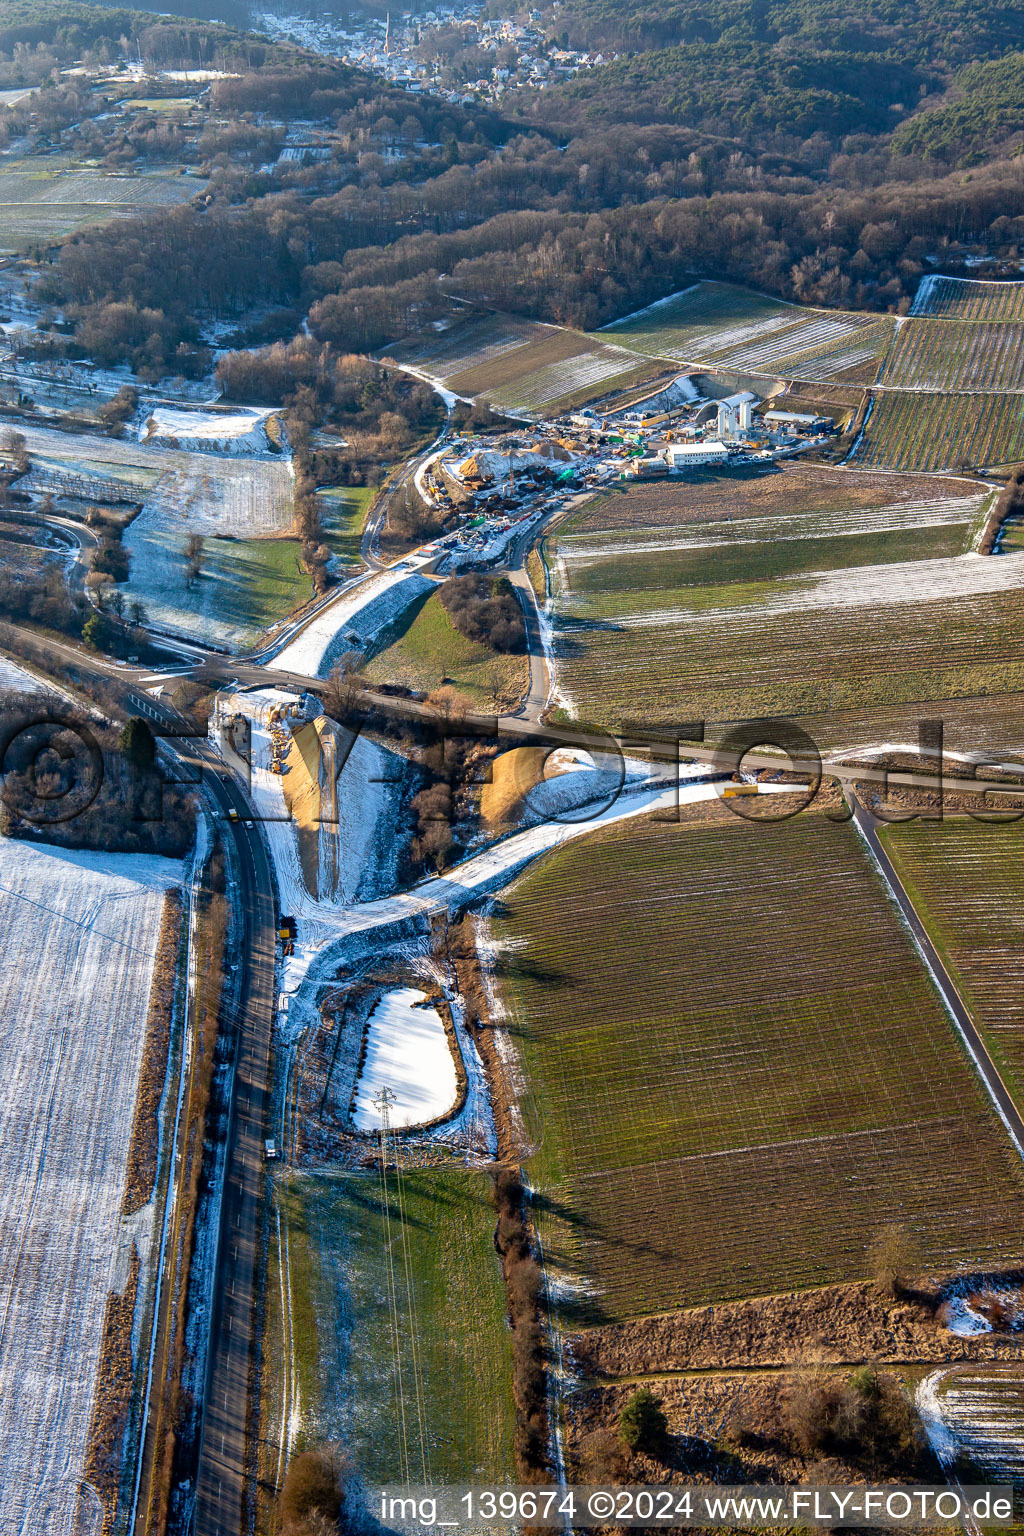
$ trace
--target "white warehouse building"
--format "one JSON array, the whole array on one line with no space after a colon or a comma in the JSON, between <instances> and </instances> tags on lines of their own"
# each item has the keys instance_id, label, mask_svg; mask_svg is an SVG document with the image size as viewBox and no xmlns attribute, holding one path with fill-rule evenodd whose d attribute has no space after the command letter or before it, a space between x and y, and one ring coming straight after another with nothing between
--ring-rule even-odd
<instances>
[{"instance_id":1,"label":"white warehouse building","mask_svg":"<svg viewBox=\"0 0 1024 1536\"><path fill-rule=\"evenodd\" d=\"M724 465L731 459L730 450L724 442L713 440L694 443L673 443L668 445L664 451L665 458L670 468L677 471L709 465Z\"/></svg>"}]
</instances>

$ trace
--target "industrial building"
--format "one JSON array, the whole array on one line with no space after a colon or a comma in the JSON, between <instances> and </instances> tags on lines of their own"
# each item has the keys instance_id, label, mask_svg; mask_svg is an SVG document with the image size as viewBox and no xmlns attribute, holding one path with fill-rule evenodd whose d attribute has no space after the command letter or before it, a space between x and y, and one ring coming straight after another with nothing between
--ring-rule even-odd
<instances>
[{"instance_id":1,"label":"industrial building","mask_svg":"<svg viewBox=\"0 0 1024 1536\"><path fill-rule=\"evenodd\" d=\"M833 424L830 418L811 414L776 410L770 410L763 413L763 421L770 428L818 433L829 429Z\"/></svg>"},{"instance_id":2,"label":"industrial building","mask_svg":"<svg viewBox=\"0 0 1024 1536\"><path fill-rule=\"evenodd\" d=\"M705 466L724 465L730 461L732 454L726 443L718 440L689 443L669 443L664 450L664 457L671 470L678 471Z\"/></svg>"}]
</instances>

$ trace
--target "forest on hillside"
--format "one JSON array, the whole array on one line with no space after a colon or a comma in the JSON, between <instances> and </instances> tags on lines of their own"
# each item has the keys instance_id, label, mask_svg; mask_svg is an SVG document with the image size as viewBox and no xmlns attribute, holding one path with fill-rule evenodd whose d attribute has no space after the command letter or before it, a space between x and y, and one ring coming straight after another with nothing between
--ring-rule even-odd
<instances>
[{"instance_id":1,"label":"forest on hillside","mask_svg":"<svg viewBox=\"0 0 1024 1536\"><path fill-rule=\"evenodd\" d=\"M463 310L469 304L584 328L602 325L702 275L724 277L797 302L905 313L921 276L950 244L971 243L1012 258L1024 239L1024 193L1012 130L1024 69L1011 44L1024 18L1024 4L907 8L873 0L846 0L828 22L805 0L720 0L706 8L671 0L656 13L675 30L673 48L651 46L514 104L506 113L407 92L350 67L208 23L187 24L68 0L13 0L0 37L0 67L15 68L17 27L45 27L34 46L65 53L87 32L97 51L129 33L154 49L232 53L237 77L214 82L207 99L207 128L197 148L210 184L192 203L77 232L50 256L43 292L70 315L75 333L65 350L159 372L173 365L187 373L201 317L235 317L276 314L248 331L250 341L287 342L306 315L313 339L340 354L373 351ZM331 135L328 158L272 176L260 163L298 118ZM79 100L58 101L72 86L53 87L55 121L71 148L94 143ZM592 43L622 10L583 0L572 21ZM119 153L130 162L160 142L148 123L122 137ZM646 10L633 41L661 41Z\"/></svg>"}]
</instances>

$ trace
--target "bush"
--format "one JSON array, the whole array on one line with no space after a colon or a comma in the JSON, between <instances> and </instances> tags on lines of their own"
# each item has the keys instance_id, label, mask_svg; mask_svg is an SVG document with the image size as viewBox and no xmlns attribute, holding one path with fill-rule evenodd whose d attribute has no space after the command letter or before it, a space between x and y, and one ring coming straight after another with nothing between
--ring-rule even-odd
<instances>
[{"instance_id":1,"label":"bush","mask_svg":"<svg viewBox=\"0 0 1024 1536\"><path fill-rule=\"evenodd\" d=\"M499 652L523 652L526 646L525 625L521 608L511 583L505 577L493 578L478 572L450 578L440 588L440 600L456 629L465 637Z\"/></svg>"},{"instance_id":2,"label":"bush","mask_svg":"<svg viewBox=\"0 0 1024 1536\"><path fill-rule=\"evenodd\" d=\"M579 1458L586 1480L595 1483L618 1482L626 1473L626 1459L620 1437L612 1429L597 1429L585 1435L580 1442Z\"/></svg>"},{"instance_id":3,"label":"bush","mask_svg":"<svg viewBox=\"0 0 1024 1536\"><path fill-rule=\"evenodd\" d=\"M109 428L116 427L127 421L134 413L138 407L139 399L138 392L133 386L123 385L111 400L103 403L98 407L96 413L101 422Z\"/></svg>"},{"instance_id":4,"label":"bush","mask_svg":"<svg viewBox=\"0 0 1024 1536\"><path fill-rule=\"evenodd\" d=\"M131 717L119 733L118 746L126 759L136 771L144 771L153 767L156 755L155 741L152 730L146 721L139 717Z\"/></svg>"},{"instance_id":5,"label":"bush","mask_svg":"<svg viewBox=\"0 0 1024 1536\"><path fill-rule=\"evenodd\" d=\"M816 1368L800 1371L790 1380L783 1398L784 1427L793 1448L804 1454L826 1452L842 1454L876 1474L914 1473L923 1467L926 1454L920 1422L915 1410L905 1397L896 1378L866 1365L846 1376Z\"/></svg>"},{"instance_id":6,"label":"bush","mask_svg":"<svg viewBox=\"0 0 1024 1536\"><path fill-rule=\"evenodd\" d=\"M283 1529L298 1532L311 1527L319 1516L336 1522L341 1510L341 1499L336 1470L331 1457L323 1451L308 1451L295 1456L289 1464L279 1499L279 1507Z\"/></svg>"},{"instance_id":7,"label":"bush","mask_svg":"<svg viewBox=\"0 0 1024 1536\"><path fill-rule=\"evenodd\" d=\"M451 826L452 804L451 789L447 783L440 781L416 793L409 804L417 818L417 831L412 843L412 854L416 860L432 864L440 871L454 841Z\"/></svg>"},{"instance_id":8,"label":"bush","mask_svg":"<svg viewBox=\"0 0 1024 1536\"><path fill-rule=\"evenodd\" d=\"M115 632L109 620L102 614L98 612L93 612L86 621L82 629L82 638L88 645L98 650L107 650L113 642Z\"/></svg>"},{"instance_id":9,"label":"bush","mask_svg":"<svg viewBox=\"0 0 1024 1536\"><path fill-rule=\"evenodd\" d=\"M921 1261L912 1235L902 1225L894 1224L883 1229L868 1247L868 1258L872 1277L882 1294L898 1299L906 1293L912 1276Z\"/></svg>"},{"instance_id":10,"label":"bush","mask_svg":"<svg viewBox=\"0 0 1024 1536\"><path fill-rule=\"evenodd\" d=\"M649 1388L643 1388L634 1393L618 1416L618 1428L621 1439L631 1452L641 1451L654 1456L660 1456L666 1447L668 1435L668 1424L660 1402Z\"/></svg>"}]
</instances>

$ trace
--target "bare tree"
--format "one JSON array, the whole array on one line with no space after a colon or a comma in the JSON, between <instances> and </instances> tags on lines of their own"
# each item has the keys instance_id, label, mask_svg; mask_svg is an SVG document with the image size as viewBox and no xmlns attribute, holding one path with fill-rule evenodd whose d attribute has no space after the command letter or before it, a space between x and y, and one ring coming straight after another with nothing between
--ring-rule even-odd
<instances>
[{"instance_id":1,"label":"bare tree","mask_svg":"<svg viewBox=\"0 0 1024 1536\"><path fill-rule=\"evenodd\" d=\"M190 533L187 538L185 546L186 567L185 572L185 582L188 589L193 588L202 574L204 550L204 541L203 536L196 533Z\"/></svg>"},{"instance_id":2,"label":"bare tree","mask_svg":"<svg viewBox=\"0 0 1024 1536\"><path fill-rule=\"evenodd\" d=\"M913 1276L920 1264L920 1256L914 1236L902 1225L897 1223L885 1227L870 1244L867 1251L871 1277L882 1293L895 1298L905 1293Z\"/></svg>"},{"instance_id":3,"label":"bare tree","mask_svg":"<svg viewBox=\"0 0 1024 1536\"><path fill-rule=\"evenodd\" d=\"M363 683L357 672L362 659L360 652L350 651L343 654L332 666L328 677L320 692L325 711L333 719L343 722L356 705L362 692Z\"/></svg>"},{"instance_id":4,"label":"bare tree","mask_svg":"<svg viewBox=\"0 0 1024 1536\"><path fill-rule=\"evenodd\" d=\"M26 439L23 434L13 429L7 428L0 435L0 451L13 461L19 473L27 472L31 463L27 449Z\"/></svg>"}]
</instances>

